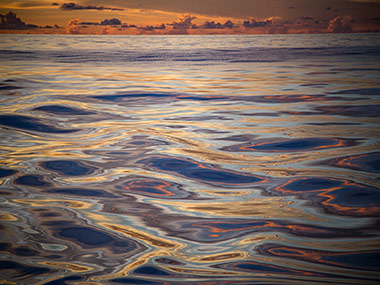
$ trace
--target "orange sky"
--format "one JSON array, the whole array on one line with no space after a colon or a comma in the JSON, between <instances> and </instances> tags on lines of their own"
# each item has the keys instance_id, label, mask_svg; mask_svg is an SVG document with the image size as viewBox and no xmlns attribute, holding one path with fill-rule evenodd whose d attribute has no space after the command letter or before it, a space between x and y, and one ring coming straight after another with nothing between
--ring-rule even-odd
<instances>
[{"instance_id":1,"label":"orange sky","mask_svg":"<svg viewBox=\"0 0 380 285\"><path fill-rule=\"evenodd\" d=\"M287 33L353 32L363 32L368 31L375 32L380 30L380 0L367 1L359 0L232 0L193 0L189 1L173 0L78 0L66 1L44 0L2 0L0 4L0 14L5 15L10 11L14 12L26 24L33 24L39 27L8 26L2 22L0 32L25 33L80 33L89 34L94 33L145 34L203 34L226 33L230 34ZM101 24L105 19L117 19L121 23L105 21ZM53 28L42 28L48 25Z\"/></svg>"}]
</instances>

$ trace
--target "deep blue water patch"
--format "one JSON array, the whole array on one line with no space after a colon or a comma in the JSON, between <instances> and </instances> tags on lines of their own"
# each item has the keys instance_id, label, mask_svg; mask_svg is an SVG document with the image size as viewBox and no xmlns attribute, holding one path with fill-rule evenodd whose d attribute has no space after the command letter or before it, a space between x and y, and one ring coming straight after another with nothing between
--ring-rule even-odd
<instances>
[{"instance_id":1,"label":"deep blue water patch","mask_svg":"<svg viewBox=\"0 0 380 285\"><path fill-rule=\"evenodd\" d=\"M244 96L230 96L208 95L204 95L196 94L192 95L188 94L162 93L131 93L129 94L101 95L92 96L92 98L100 100L117 102L142 100L146 101L156 99L162 99L166 98L175 101L182 101L180 100L189 101L235 101L252 102L272 104L292 103L325 101L338 100L350 101L354 100L358 100L362 98L341 97L316 94L317 95L286 95Z\"/></svg>"},{"instance_id":2,"label":"deep blue water patch","mask_svg":"<svg viewBox=\"0 0 380 285\"><path fill-rule=\"evenodd\" d=\"M26 246L23 246L13 247L11 243L0 243L0 251L5 252L11 253L18 256L38 256L39 254L39 252Z\"/></svg>"},{"instance_id":3,"label":"deep blue water patch","mask_svg":"<svg viewBox=\"0 0 380 285\"><path fill-rule=\"evenodd\" d=\"M257 233L276 232L293 235L300 237L313 237L321 239L351 237L355 237L374 236L375 234L369 232L365 234L362 230L350 229L349 231L344 229L331 227L323 227L300 223L293 223L290 221L267 220L263 219L245 220L237 219L211 220L207 221L197 222L185 222L176 230L179 237L186 239L193 240L199 242L214 243Z\"/></svg>"},{"instance_id":4,"label":"deep blue water patch","mask_svg":"<svg viewBox=\"0 0 380 285\"><path fill-rule=\"evenodd\" d=\"M155 262L163 264L172 265L185 265L185 263L181 262L178 261L170 258L164 257L158 257L154 259Z\"/></svg>"},{"instance_id":5,"label":"deep blue water patch","mask_svg":"<svg viewBox=\"0 0 380 285\"><path fill-rule=\"evenodd\" d=\"M66 277L51 281L47 283L44 283L44 285L60 285L75 284L73 283L68 283L65 281L78 281L82 279L82 277L78 276L69 276L67 277Z\"/></svg>"},{"instance_id":6,"label":"deep blue water patch","mask_svg":"<svg viewBox=\"0 0 380 285\"><path fill-rule=\"evenodd\" d=\"M163 98L172 97L175 95L170 94L150 93L140 93L136 94L127 94L109 95L105 95L93 96L92 98L108 101L117 101L115 102L123 101L123 99L128 99L147 98Z\"/></svg>"},{"instance_id":7,"label":"deep blue water patch","mask_svg":"<svg viewBox=\"0 0 380 285\"><path fill-rule=\"evenodd\" d=\"M351 184L346 184L336 190L320 193L313 200L317 202L313 204L321 205L327 212L339 215L349 216L376 217L380 216L380 191L374 187L349 183Z\"/></svg>"},{"instance_id":8,"label":"deep blue water patch","mask_svg":"<svg viewBox=\"0 0 380 285\"><path fill-rule=\"evenodd\" d=\"M134 271L134 274L144 275L153 276L170 276L171 274L158 268L158 267L146 265L142 266L141 266Z\"/></svg>"},{"instance_id":9,"label":"deep blue water patch","mask_svg":"<svg viewBox=\"0 0 380 285\"><path fill-rule=\"evenodd\" d=\"M285 183L273 189L267 189L266 192L277 195L295 195L310 202L314 207L320 208L329 213L337 215L351 216L374 217L380 214L380 192L374 187L343 179L327 178L321 178L315 177L311 178L307 177L300 177L292 179Z\"/></svg>"},{"instance_id":10,"label":"deep blue water patch","mask_svg":"<svg viewBox=\"0 0 380 285\"><path fill-rule=\"evenodd\" d=\"M8 249L12 246L11 245L10 243L0 242L0 251L3 251Z\"/></svg>"},{"instance_id":11,"label":"deep blue water patch","mask_svg":"<svg viewBox=\"0 0 380 285\"><path fill-rule=\"evenodd\" d=\"M36 186L45 187L50 185L50 183L46 181L45 181L44 177L39 175L22 175L24 176L20 176L16 179L14 181L15 184L29 186L33 186L38 187Z\"/></svg>"},{"instance_id":12,"label":"deep blue water patch","mask_svg":"<svg viewBox=\"0 0 380 285\"><path fill-rule=\"evenodd\" d=\"M334 138L298 138L296 139L273 139L269 141L262 141L242 144L223 147L222 150L238 152L241 151L248 151L271 152L288 152L309 151L313 151L326 149L331 148L352 146L357 144L357 140L352 139Z\"/></svg>"},{"instance_id":13,"label":"deep blue water patch","mask_svg":"<svg viewBox=\"0 0 380 285\"><path fill-rule=\"evenodd\" d=\"M54 114L63 115L86 115L97 114L94 112L92 112L76 108L73 108L61 105L50 105L46 106L43 106L34 108L33 110L41 111Z\"/></svg>"},{"instance_id":14,"label":"deep blue water patch","mask_svg":"<svg viewBox=\"0 0 380 285\"><path fill-rule=\"evenodd\" d=\"M308 125L325 126L342 126L357 125L361 125L361 123L357 122L335 122L331 121L329 122L306 122L303 124Z\"/></svg>"},{"instance_id":15,"label":"deep blue water patch","mask_svg":"<svg viewBox=\"0 0 380 285\"><path fill-rule=\"evenodd\" d=\"M241 173L238 172L210 167L194 161L185 159L169 157L152 157L138 161L145 168L153 169L158 171L169 172L184 177L202 182L226 187L244 185L263 182L264 178L257 176Z\"/></svg>"},{"instance_id":16,"label":"deep blue water patch","mask_svg":"<svg viewBox=\"0 0 380 285\"><path fill-rule=\"evenodd\" d=\"M269 274L272 276L278 274L286 274L300 276L326 276L320 273L308 271L294 269L281 266L257 262L246 260L248 261L241 261L231 262L214 265L212 267L243 272L247 272L255 274Z\"/></svg>"},{"instance_id":17,"label":"deep blue water patch","mask_svg":"<svg viewBox=\"0 0 380 285\"><path fill-rule=\"evenodd\" d=\"M349 89L337 91L331 92L328 93L330 94L338 94L357 95L380 95L380 88L359 88L355 89Z\"/></svg>"},{"instance_id":18,"label":"deep blue water patch","mask_svg":"<svg viewBox=\"0 0 380 285\"><path fill-rule=\"evenodd\" d=\"M9 169L6 169L0 168L0 178L3 177L9 176L14 174L18 172L17 171Z\"/></svg>"},{"instance_id":19,"label":"deep blue water patch","mask_svg":"<svg viewBox=\"0 0 380 285\"><path fill-rule=\"evenodd\" d=\"M131 239L125 238L119 238L118 236L114 236L105 231L103 231L84 226L75 225L67 227L60 227L55 225L54 221L49 225L56 228L56 234L58 237L71 240L80 244L86 248L93 248L106 247L110 249L113 253L118 254L128 254L132 255L147 249L148 248L138 242ZM46 222L43 224L46 225Z\"/></svg>"},{"instance_id":20,"label":"deep blue water patch","mask_svg":"<svg viewBox=\"0 0 380 285\"><path fill-rule=\"evenodd\" d=\"M161 282L157 282L150 280L145 280L141 279L131 278L125 277L127 278L118 278L109 280L109 281L120 284L124 284L137 285L141 284L152 285L161 285L165 284Z\"/></svg>"},{"instance_id":21,"label":"deep blue water patch","mask_svg":"<svg viewBox=\"0 0 380 285\"><path fill-rule=\"evenodd\" d=\"M326 115L332 115L337 116L337 115L353 117L380 117L380 105L337 105L335 106L322 106L316 107L316 110L320 112L316 113L319 115L321 114Z\"/></svg>"},{"instance_id":22,"label":"deep blue water patch","mask_svg":"<svg viewBox=\"0 0 380 285\"><path fill-rule=\"evenodd\" d=\"M55 189L50 189L44 192L47 193L56 194L73 196L77 196L90 197L95 199L98 198L105 198L103 197L110 198L114 198L118 197L114 195L105 191L92 189L82 188L53 188Z\"/></svg>"},{"instance_id":23,"label":"deep blue water patch","mask_svg":"<svg viewBox=\"0 0 380 285\"><path fill-rule=\"evenodd\" d=\"M70 227L74 225L75 224L71 221L67 220L55 220L53 221L48 221L42 222L42 225L47 226L56 227L54 228L65 227ZM51 212L50 214L52 214Z\"/></svg>"},{"instance_id":24,"label":"deep blue water patch","mask_svg":"<svg viewBox=\"0 0 380 285\"><path fill-rule=\"evenodd\" d=\"M373 271L380 271L380 250L356 251L331 251L308 248L294 247L269 243L257 246L255 250L262 255L270 256L274 256L282 258L299 260L307 262L315 263L350 269L355 269Z\"/></svg>"},{"instance_id":25,"label":"deep blue water patch","mask_svg":"<svg viewBox=\"0 0 380 285\"><path fill-rule=\"evenodd\" d=\"M23 265L23 264L11 261L0 261L0 270L14 270L19 274L16 276L23 276L24 278L38 276L38 275L42 275L48 273L52 274L56 271L46 268L33 266ZM4 279L5 272L3 276Z\"/></svg>"},{"instance_id":26,"label":"deep blue water patch","mask_svg":"<svg viewBox=\"0 0 380 285\"><path fill-rule=\"evenodd\" d=\"M336 179L312 177L313 178L304 177L299 178L295 178L276 188L277 191L285 193L297 193L301 192L320 191L325 191L333 189L337 187L341 187L344 183L344 181Z\"/></svg>"},{"instance_id":27,"label":"deep blue water patch","mask_svg":"<svg viewBox=\"0 0 380 285\"><path fill-rule=\"evenodd\" d=\"M16 86L4 83L0 83L0 91L3 90L12 90L21 89L21 87Z\"/></svg>"},{"instance_id":28,"label":"deep blue water patch","mask_svg":"<svg viewBox=\"0 0 380 285\"><path fill-rule=\"evenodd\" d=\"M41 217L57 217L62 216L58 213L50 212L43 212L38 215Z\"/></svg>"},{"instance_id":29,"label":"deep blue water patch","mask_svg":"<svg viewBox=\"0 0 380 285\"><path fill-rule=\"evenodd\" d=\"M35 250L29 248L25 246L19 246L21 247L16 247L12 250L15 255L22 256L38 256L39 254L39 252Z\"/></svg>"},{"instance_id":30,"label":"deep blue water patch","mask_svg":"<svg viewBox=\"0 0 380 285\"><path fill-rule=\"evenodd\" d=\"M68 228L64 228L59 230L59 236L66 238L73 239L77 241L86 245L93 246L101 245L113 241L114 239L113 237L107 234L100 231L89 228L83 227L70 227Z\"/></svg>"},{"instance_id":31,"label":"deep blue water patch","mask_svg":"<svg viewBox=\"0 0 380 285\"><path fill-rule=\"evenodd\" d=\"M60 129L43 123L38 119L30 117L19 115L0 115L0 125L29 131L36 131L46 133L71 133L79 131L78 129Z\"/></svg>"},{"instance_id":32,"label":"deep blue water patch","mask_svg":"<svg viewBox=\"0 0 380 285\"><path fill-rule=\"evenodd\" d=\"M325 161L322 164L338 167L351 169L366 172L376 173L380 173L380 152L374 152L370 153L360 154L349 156L336 158Z\"/></svg>"},{"instance_id":33,"label":"deep blue water patch","mask_svg":"<svg viewBox=\"0 0 380 285\"><path fill-rule=\"evenodd\" d=\"M226 96L208 95L188 95L184 94L166 93L134 93L136 94L131 93L131 94L104 95L92 96L92 98L101 100L118 102L127 101L145 100L160 99L166 98L170 99L174 101L186 100L193 101L206 101L225 100L229 100L233 99L240 100L245 97L230 97Z\"/></svg>"},{"instance_id":34,"label":"deep blue water patch","mask_svg":"<svg viewBox=\"0 0 380 285\"><path fill-rule=\"evenodd\" d=\"M66 160L55 160L51 161L41 162L40 164L43 168L57 172L60 174L70 176L79 176L88 175L94 172L97 168L90 166L78 161Z\"/></svg>"}]
</instances>

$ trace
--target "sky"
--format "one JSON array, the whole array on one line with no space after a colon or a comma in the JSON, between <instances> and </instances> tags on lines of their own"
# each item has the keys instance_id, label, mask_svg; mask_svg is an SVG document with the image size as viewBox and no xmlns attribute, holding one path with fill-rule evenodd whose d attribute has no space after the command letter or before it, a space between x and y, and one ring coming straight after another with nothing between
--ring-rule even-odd
<instances>
[{"instance_id":1,"label":"sky","mask_svg":"<svg viewBox=\"0 0 380 285\"><path fill-rule=\"evenodd\" d=\"M224 34L300 33L349 32L380 32L380 0L182 0L71 0L67 1L43 0L1 0L0 5L0 33L66 33L89 34ZM15 14L9 15L10 11Z\"/></svg>"}]
</instances>

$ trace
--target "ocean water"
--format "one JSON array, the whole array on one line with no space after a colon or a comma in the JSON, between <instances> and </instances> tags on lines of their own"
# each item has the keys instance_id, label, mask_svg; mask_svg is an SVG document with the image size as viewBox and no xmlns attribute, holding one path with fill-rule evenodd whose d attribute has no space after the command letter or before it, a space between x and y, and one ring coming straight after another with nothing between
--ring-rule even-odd
<instances>
[{"instance_id":1,"label":"ocean water","mask_svg":"<svg viewBox=\"0 0 380 285\"><path fill-rule=\"evenodd\" d=\"M380 280L380 189L379 119L380 115L380 36L375 34L320 35L172 36L0 35L0 177L0 284L337 284L378 284Z\"/></svg>"}]
</instances>

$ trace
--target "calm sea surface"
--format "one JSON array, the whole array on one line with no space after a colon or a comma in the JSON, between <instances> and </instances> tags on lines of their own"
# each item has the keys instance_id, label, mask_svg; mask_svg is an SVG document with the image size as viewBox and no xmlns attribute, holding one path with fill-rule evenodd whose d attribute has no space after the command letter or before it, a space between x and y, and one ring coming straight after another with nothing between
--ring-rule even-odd
<instances>
[{"instance_id":1,"label":"calm sea surface","mask_svg":"<svg viewBox=\"0 0 380 285\"><path fill-rule=\"evenodd\" d=\"M374 34L318 35L218 36L91 36L47 35L0 35L0 284L325 284L378 284L380 280L380 150L379 146L380 88L380 35Z\"/></svg>"}]
</instances>

